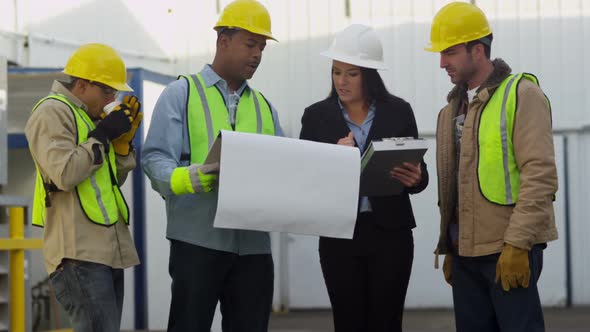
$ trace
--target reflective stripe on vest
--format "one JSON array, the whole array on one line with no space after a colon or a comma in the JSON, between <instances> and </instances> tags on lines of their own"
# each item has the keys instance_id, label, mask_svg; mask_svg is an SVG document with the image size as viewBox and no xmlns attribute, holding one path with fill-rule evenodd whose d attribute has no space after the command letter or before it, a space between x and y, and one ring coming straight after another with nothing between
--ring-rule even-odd
<instances>
[{"instance_id":1,"label":"reflective stripe on vest","mask_svg":"<svg viewBox=\"0 0 590 332\"><path fill-rule=\"evenodd\" d=\"M114 151L111 145L105 162L89 177L76 186L76 192L83 211L88 219L97 224L105 226L111 226L118 222L120 213L126 223L128 223L129 217L129 209L117 183L117 178L116 159ZM46 97L38 102L33 109L33 113L43 101L50 99L54 99L62 102L68 106L74 116L77 132L77 145L87 141L89 132L95 128L94 124L85 112L69 102L65 96L57 94ZM44 186L44 181L41 175L38 166L37 170L33 209L33 224L37 226L44 226L46 214L46 200L47 190Z\"/></svg>"},{"instance_id":2,"label":"reflective stripe on vest","mask_svg":"<svg viewBox=\"0 0 590 332\"><path fill-rule=\"evenodd\" d=\"M259 92L249 88L244 89L237 106L235 124L235 130L230 124L229 113L222 95L214 85L210 87L206 87L201 74L187 76L183 76L189 84L189 92L187 112L187 122L191 155L190 160L191 164L200 164L204 162L210 148L221 130L234 130L240 132L275 135L275 127L270 106Z\"/></svg>"},{"instance_id":3,"label":"reflective stripe on vest","mask_svg":"<svg viewBox=\"0 0 590 332\"><path fill-rule=\"evenodd\" d=\"M539 86L538 80L533 74L521 73L508 76L495 91L481 114L478 131L479 154L478 159L478 179L481 192L486 199L494 203L502 205L511 205L517 203L520 187L520 171L515 159L513 141L513 130L517 104L517 90L519 82L524 78Z\"/></svg>"}]
</instances>

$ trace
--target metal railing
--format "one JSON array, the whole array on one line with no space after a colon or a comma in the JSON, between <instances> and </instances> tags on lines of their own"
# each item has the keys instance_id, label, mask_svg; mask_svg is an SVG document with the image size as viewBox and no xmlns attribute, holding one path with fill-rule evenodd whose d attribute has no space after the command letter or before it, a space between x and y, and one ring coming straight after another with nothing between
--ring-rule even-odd
<instances>
[{"instance_id":1,"label":"metal railing","mask_svg":"<svg viewBox=\"0 0 590 332\"><path fill-rule=\"evenodd\" d=\"M31 239L25 238L25 227L26 221L25 214L29 207L28 201L20 198L0 195L0 206L8 208L9 214L9 238L0 238L0 250L9 252L9 269L8 273L9 277L9 331L18 332L25 332L26 326L25 287L25 250L41 249L43 244L41 239Z\"/></svg>"}]
</instances>

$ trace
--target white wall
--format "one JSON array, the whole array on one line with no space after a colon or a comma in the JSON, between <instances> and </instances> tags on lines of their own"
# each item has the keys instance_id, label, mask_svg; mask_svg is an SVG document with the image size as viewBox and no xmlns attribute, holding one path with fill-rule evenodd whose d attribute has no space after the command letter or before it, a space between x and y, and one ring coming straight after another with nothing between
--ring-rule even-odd
<instances>
[{"instance_id":1,"label":"white wall","mask_svg":"<svg viewBox=\"0 0 590 332\"><path fill-rule=\"evenodd\" d=\"M590 128L587 128L583 133L573 134L569 136L568 144L569 146L569 181L570 191L569 198L571 226L570 234L572 239L571 246L573 304L586 305L590 304L590 286L587 281L590 280L590 261L587 256L590 251L590 242L587 237L590 233L590 223L588 223L588 216L590 216L590 204L588 204L590 195L590 178L588 175L588 171L590 163L590 153L589 149L590 143Z\"/></svg>"},{"instance_id":2,"label":"white wall","mask_svg":"<svg viewBox=\"0 0 590 332\"><path fill-rule=\"evenodd\" d=\"M155 191L151 187L150 181L144 176L144 185L146 189L146 209L145 214L146 246L147 268L148 308L148 326L151 328L165 328L167 325L167 319L171 296L170 292L171 286L171 280L168 274L169 241L165 239L166 229L166 218L165 203L161 196ZM156 101L164 86L151 82L144 82L144 98L142 107L144 114L143 128L144 140L151 122L151 118Z\"/></svg>"}]
</instances>

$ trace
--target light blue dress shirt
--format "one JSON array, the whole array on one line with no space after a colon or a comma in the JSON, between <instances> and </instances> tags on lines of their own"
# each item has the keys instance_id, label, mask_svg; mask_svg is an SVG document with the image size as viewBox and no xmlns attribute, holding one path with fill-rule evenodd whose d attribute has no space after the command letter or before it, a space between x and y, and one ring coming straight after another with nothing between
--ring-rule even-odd
<instances>
[{"instance_id":1,"label":"light blue dress shirt","mask_svg":"<svg viewBox=\"0 0 590 332\"><path fill-rule=\"evenodd\" d=\"M174 168L190 165L188 160L181 161L181 155L190 155L190 149L186 115L188 85L185 79L179 79L168 85L160 96L156 104L142 152L141 164L153 187L166 201L167 225L166 238L173 239L212 249L236 253L241 255L270 253L270 239L267 232L213 228L213 223L216 211L218 194L217 190L207 193L174 195L170 187L170 178ZM230 92L227 83L207 64L200 73L207 87L215 85L223 95L231 121L235 123L235 114L241 92L249 87L247 81L234 93ZM276 110L271 106L276 136L283 136Z\"/></svg>"},{"instance_id":2,"label":"light blue dress shirt","mask_svg":"<svg viewBox=\"0 0 590 332\"><path fill-rule=\"evenodd\" d=\"M364 153L365 144L375 116L375 108L376 110L375 102L372 102L369 107L367 115L363 122L360 126L351 120L344 106L338 98L338 102L343 114L345 120L348 126L352 133L360 151L361 155ZM359 212L372 212L370 202L367 196L361 196L360 201Z\"/></svg>"}]
</instances>

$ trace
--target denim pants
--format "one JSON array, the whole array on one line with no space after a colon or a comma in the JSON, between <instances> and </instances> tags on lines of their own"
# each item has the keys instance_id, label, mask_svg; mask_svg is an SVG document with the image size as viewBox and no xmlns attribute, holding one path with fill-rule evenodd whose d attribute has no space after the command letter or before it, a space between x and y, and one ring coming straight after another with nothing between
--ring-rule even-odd
<instances>
[{"instance_id":1,"label":"denim pants","mask_svg":"<svg viewBox=\"0 0 590 332\"><path fill-rule=\"evenodd\" d=\"M63 307L68 314L70 321L75 332L119 332L122 312L124 289L124 273L122 269L114 269L107 265L70 259L64 259L57 269L50 276L50 282L57 300Z\"/></svg>"},{"instance_id":2,"label":"denim pants","mask_svg":"<svg viewBox=\"0 0 590 332\"><path fill-rule=\"evenodd\" d=\"M457 332L498 332L541 332L545 331L543 314L537 284L543 265L543 250L546 244L537 244L529 252L529 266L531 275L528 288L519 288L511 289L507 292L502 289L501 281L495 282L496 265L500 254L495 254L478 257L463 257L453 254L452 271L453 297Z\"/></svg>"}]
</instances>

